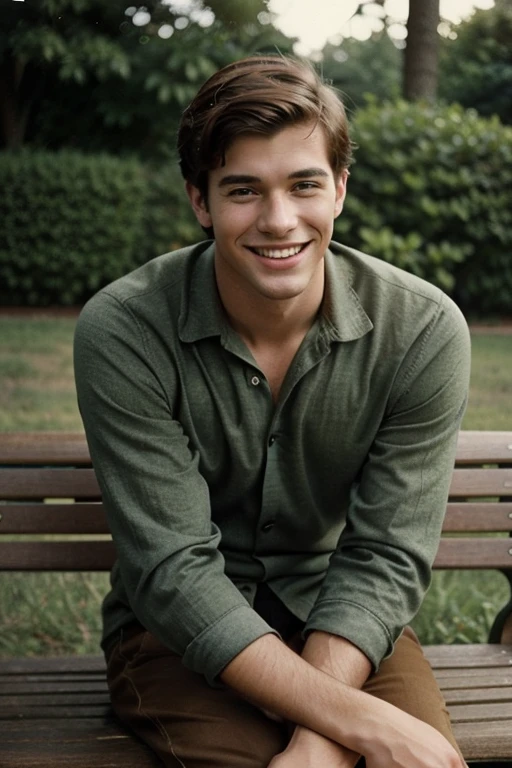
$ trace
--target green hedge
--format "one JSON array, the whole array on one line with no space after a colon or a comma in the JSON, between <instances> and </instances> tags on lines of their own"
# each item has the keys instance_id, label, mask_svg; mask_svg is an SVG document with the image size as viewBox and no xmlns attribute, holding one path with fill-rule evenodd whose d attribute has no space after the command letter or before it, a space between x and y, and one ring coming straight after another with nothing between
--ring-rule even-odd
<instances>
[{"instance_id":1,"label":"green hedge","mask_svg":"<svg viewBox=\"0 0 512 768\"><path fill-rule=\"evenodd\" d=\"M121 275L133 267L133 257L140 245L147 187L140 164L134 161L120 160L107 156L86 157L71 151L55 153L41 152L0 155L0 187L3 191L0 197L0 296L3 303L37 305L78 303L94 292L103 284Z\"/></svg>"},{"instance_id":2,"label":"green hedge","mask_svg":"<svg viewBox=\"0 0 512 768\"><path fill-rule=\"evenodd\" d=\"M202 237L183 191L183 183L176 163L170 162L163 168L152 168L135 159L119 159L106 155L84 155L73 151L0 153L0 302L5 305L79 305L101 287L157 255Z\"/></svg>"},{"instance_id":3,"label":"green hedge","mask_svg":"<svg viewBox=\"0 0 512 768\"><path fill-rule=\"evenodd\" d=\"M344 210L336 223L335 235L344 242L404 268L438 285L451 294L468 315L510 314L512 305L512 128L503 125L496 119L481 119L473 109L467 111L458 106L430 106L399 101L385 104L373 102L358 111L353 120L353 135L359 147L356 152Z\"/></svg>"}]
</instances>

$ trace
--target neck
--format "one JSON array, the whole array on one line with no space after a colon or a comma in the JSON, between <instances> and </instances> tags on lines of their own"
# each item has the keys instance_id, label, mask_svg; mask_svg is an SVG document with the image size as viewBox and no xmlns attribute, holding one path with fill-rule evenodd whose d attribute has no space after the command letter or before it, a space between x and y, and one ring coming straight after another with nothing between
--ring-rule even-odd
<instances>
[{"instance_id":1,"label":"neck","mask_svg":"<svg viewBox=\"0 0 512 768\"><path fill-rule=\"evenodd\" d=\"M251 347L269 346L284 344L298 337L303 338L311 327L318 313L323 298L324 284L323 264L318 276L300 295L285 299L270 298L244 290L237 286L237 290L233 291L225 275L217 274L217 285L222 303L232 327Z\"/></svg>"}]
</instances>

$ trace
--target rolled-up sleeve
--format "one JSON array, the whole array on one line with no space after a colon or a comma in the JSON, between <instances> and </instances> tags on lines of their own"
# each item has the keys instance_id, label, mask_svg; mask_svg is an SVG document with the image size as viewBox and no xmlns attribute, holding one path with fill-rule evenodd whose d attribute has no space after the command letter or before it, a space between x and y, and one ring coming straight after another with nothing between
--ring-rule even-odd
<instances>
[{"instance_id":1,"label":"rolled-up sleeve","mask_svg":"<svg viewBox=\"0 0 512 768\"><path fill-rule=\"evenodd\" d=\"M274 631L256 613L224 572L224 558L219 550L220 532L212 521L208 487L198 468L199 457L173 414L168 385L163 386L157 364L153 363L143 327L128 306L103 291L89 302L81 313L75 336L75 371L79 405L95 470L102 493L108 522L116 548L120 573L131 609L138 620L195 671L204 674L213 685L219 673L243 648L262 635Z\"/></svg>"},{"instance_id":2,"label":"rolled-up sleeve","mask_svg":"<svg viewBox=\"0 0 512 768\"><path fill-rule=\"evenodd\" d=\"M331 560L322 588L308 619L305 631L322 630L346 637L364 652L376 669L384 657L390 653L398 636L417 611L430 581L432 564L437 551L454 462L457 436L467 399L470 359L470 345L467 327L461 312L445 297L436 314L413 342L405 355L394 382L385 415L351 495L346 525Z\"/></svg>"}]
</instances>

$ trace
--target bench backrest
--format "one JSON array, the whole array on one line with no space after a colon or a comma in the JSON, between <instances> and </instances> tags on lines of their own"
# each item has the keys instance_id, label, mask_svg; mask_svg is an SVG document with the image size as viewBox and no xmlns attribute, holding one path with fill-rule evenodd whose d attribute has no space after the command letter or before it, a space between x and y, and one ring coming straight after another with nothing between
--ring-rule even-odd
<instances>
[{"instance_id":1,"label":"bench backrest","mask_svg":"<svg viewBox=\"0 0 512 768\"><path fill-rule=\"evenodd\" d=\"M101 501L101 496L91 464L85 437L78 433L7 433L0 436L0 536L5 535L8 539L0 540L0 570L21 570L96 571L109 570L115 558L115 550L110 539ZM512 432L479 432L460 432L447 512L443 529L444 534L435 563L435 568L497 569L512 572Z\"/></svg>"}]
</instances>

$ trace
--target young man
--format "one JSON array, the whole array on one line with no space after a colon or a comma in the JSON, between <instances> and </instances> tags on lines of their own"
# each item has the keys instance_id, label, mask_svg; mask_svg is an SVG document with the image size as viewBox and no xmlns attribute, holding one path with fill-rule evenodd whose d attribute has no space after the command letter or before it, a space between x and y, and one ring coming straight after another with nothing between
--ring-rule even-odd
<instances>
[{"instance_id":1,"label":"young man","mask_svg":"<svg viewBox=\"0 0 512 768\"><path fill-rule=\"evenodd\" d=\"M260 768L349 768L363 755L369 768L460 768L465 764L456 749L443 700L415 637L406 625L420 605L437 547L468 384L469 344L466 324L454 304L436 288L389 265L331 241L333 222L344 205L351 148L343 106L308 66L289 58L246 58L218 72L203 87L182 118L178 147L187 193L199 222L215 239L158 258L100 292L84 308L76 332L76 374L79 402L118 557L104 609L104 645L113 707L121 719L153 748L167 766Z\"/></svg>"}]
</instances>

